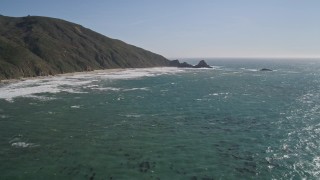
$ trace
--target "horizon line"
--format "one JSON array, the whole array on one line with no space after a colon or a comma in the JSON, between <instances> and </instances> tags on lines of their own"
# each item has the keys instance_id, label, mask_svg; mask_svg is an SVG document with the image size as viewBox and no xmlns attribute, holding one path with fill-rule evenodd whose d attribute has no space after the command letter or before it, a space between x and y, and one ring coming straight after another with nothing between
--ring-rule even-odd
<instances>
[{"instance_id":1,"label":"horizon line","mask_svg":"<svg viewBox=\"0 0 320 180\"><path fill-rule=\"evenodd\" d=\"M168 59L172 59L170 60L177 59L293 59L291 60L296 59L319 59L320 61L320 56L318 57L258 57L260 56L254 57L244 57L242 56L236 57L220 56L222 57L217 56L207 57L197 57L193 56L195 57L165 57Z\"/></svg>"}]
</instances>

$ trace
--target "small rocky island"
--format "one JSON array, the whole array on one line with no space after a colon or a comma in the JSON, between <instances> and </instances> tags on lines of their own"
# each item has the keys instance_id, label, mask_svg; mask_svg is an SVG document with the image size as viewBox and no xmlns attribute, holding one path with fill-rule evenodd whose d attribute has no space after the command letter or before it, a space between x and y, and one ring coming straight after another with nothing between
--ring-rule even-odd
<instances>
[{"instance_id":1,"label":"small rocky island","mask_svg":"<svg viewBox=\"0 0 320 180\"><path fill-rule=\"evenodd\" d=\"M213 68L207 64L204 60L201 60L198 64L193 67L196 68Z\"/></svg>"},{"instance_id":2,"label":"small rocky island","mask_svg":"<svg viewBox=\"0 0 320 180\"><path fill-rule=\"evenodd\" d=\"M207 64L204 60L201 60L198 64L194 66L185 62L181 63L180 64L179 60L172 60L169 65L169 66L183 68L213 68Z\"/></svg>"}]
</instances>

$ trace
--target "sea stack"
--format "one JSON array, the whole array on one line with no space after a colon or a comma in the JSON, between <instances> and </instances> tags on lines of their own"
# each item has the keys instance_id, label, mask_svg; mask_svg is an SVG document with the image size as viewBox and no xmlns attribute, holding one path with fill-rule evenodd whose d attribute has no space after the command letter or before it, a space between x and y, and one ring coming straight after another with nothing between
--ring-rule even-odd
<instances>
[{"instance_id":1,"label":"sea stack","mask_svg":"<svg viewBox=\"0 0 320 180\"><path fill-rule=\"evenodd\" d=\"M207 64L204 60L201 60L198 64L193 67L196 68L213 68Z\"/></svg>"}]
</instances>

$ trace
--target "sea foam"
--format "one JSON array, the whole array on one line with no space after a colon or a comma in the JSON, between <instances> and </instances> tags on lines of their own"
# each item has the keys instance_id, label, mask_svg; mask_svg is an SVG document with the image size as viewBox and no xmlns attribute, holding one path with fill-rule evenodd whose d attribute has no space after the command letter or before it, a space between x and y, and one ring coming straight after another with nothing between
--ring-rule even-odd
<instances>
[{"instance_id":1,"label":"sea foam","mask_svg":"<svg viewBox=\"0 0 320 180\"><path fill-rule=\"evenodd\" d=\"M51 100L55 98L50 98L43 95L45 93L58 93L62 92L73 93L86 93L86 88L100 90L109 90L116 91L121 90L117 88L103 87L99 87L93 83L103 80L114 80L131 79L135 79L145 77L152 77L162 75L167 75L179 73L186 71L184 70L172 67L158 67L156 68L143 68L133 69L117 70L95 71L87 73L72 74L62 75L51 77L44 77L24 80L12 83L7 84L0 87L0 99L4 99L10 102L14 102L14 98L21 97L26 97L38 99L43 100ZM149 90L143 86L142 88L128 89L123 91L140 90Z\"/></svg>"}]
</instances>

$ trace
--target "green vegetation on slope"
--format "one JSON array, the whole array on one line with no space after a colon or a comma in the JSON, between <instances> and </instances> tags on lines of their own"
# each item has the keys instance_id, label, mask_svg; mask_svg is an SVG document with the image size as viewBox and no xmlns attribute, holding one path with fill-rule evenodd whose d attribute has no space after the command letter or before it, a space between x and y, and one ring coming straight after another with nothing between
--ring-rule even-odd
<instances>
[{"instance_id":1,"label":"green vegetation on slope","mask_svg":"<svg viewBox=\"0 0 320 180\"><path fill-rule=\"evenodd\" d=\"M125 43L119 40L112 39L104 36L89 29L85 28L80 25L58 19L45 17L32 16L17 18L2 16L0 14L0 79L6 79L45 75L51 75L70 72L112 68L133 68L163 66L168 66L170 61L159 55Z\"/></svg>"}]
</instances>

